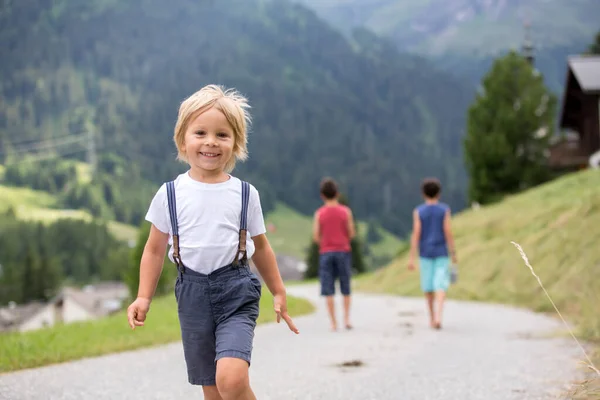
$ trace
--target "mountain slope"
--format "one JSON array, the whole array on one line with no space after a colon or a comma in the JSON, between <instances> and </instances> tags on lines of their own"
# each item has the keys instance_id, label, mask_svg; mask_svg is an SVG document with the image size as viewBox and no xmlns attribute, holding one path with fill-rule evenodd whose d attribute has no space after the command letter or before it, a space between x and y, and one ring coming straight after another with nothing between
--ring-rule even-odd
<instances>
[{"instance_id":1,"label":"mountain slope","mask_svg":"<svg viewBox=\"0 0 600 400\"><path fill-rule=\"evenodd\" d=\"M301 0L330 21L343 28L364 26L379 34L393 38L403 48L430 55L449 53L468 55L476 52L482 55L493 55L513 47L520 47L524 37L523 25L526 20L531 23L533 41L542 49L589 41L599 28L600 4L594 0L582 0L575 2L567 2L560 0L524 0L515 2L503 0L343 0Z\"/></svg>"},{"instance_id":2,"label":"mountain slope","mask_svg":"<svg viewBox=\"0 0 600 400\"><path fill-rule=\"evenodd\" d=\"M593 0L566 1L560 0L523 0L517 1L493 0L298 0L314 9L324 18L346 32L358 27L365 27L394 41L400 49L409 51L426 56L442 68L469 79L476 86L486 70L490 67L492 60L510 49L521 49L526 36L525 23L530 23L530 37L535 47L536 66L544 75L550 88L560 96L566 73L566 57L571 54L577 54L585 51L600 28L598 21L600 14L600 2Z\"/></svg>"},{"instance_id":3,"label":"mountain slope","mask_svg":"<svg viewBox=\"0 0 600 400\"><path fill-rule=\"evenodd\" d=\"M419 200L418 184L425 175L437 175L446 183L446 197L456 209L464 205L466 180L462 164L460 140L464 123L464 110L472 94L465 84L432 68L423 58L400 55L393 46L361 30L348 40L305 8L287 3L251 0L226 2L181 0L166 3L156 0L121 2L96 0L84 3L71 0L53 1L31 0L27 2L2 3L0 22L7 26L1 37L8 44L0 49L2 80L0 91L0 142L7 155L17 140L39 140L94 129L100 149L138 167L143 177L158 185L185 168L176 162L171 133L180 100L208 82L234 86L250 98L254 123L250 138L250 160L235 172L258 186L267 211L279 200L306 214L311 213L319 204L317 185L324 174L338 178L359 218L375 218L394 233L406 232L411 207Z\"/></svg>"}]
</instances>

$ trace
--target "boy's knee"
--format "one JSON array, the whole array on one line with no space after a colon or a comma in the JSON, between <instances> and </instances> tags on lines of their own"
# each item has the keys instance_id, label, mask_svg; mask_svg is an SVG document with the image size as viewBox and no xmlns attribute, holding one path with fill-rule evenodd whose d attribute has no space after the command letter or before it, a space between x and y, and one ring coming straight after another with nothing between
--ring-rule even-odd
<instances>
[{"instance_id":1,"label":"boy's knee","mask_svg":"<svg viewBox=\"0 0 600 400\"><path fill-rule=\"evenodd\" d=\"M246 361L240 359L224 358L218 361L216 381L219 392L223 398L236 398L238 394L242 394L249 389L249 384L248 365Z\"/></svg>"}]
</instances>

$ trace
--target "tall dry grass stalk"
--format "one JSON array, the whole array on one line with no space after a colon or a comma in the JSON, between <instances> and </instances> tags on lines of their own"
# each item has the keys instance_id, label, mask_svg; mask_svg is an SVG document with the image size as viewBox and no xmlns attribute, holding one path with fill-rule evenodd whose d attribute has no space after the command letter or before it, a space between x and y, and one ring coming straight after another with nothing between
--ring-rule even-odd
<instances>
[{"instance_id":1,"label":"tall dry grass stalk","mask_svg":"<svg viewBox=\"0 0 600 400\"><path fill-rule=\"evenodd\" d=\"M597 374L600 379L600 370L596 368L594 364L581 344L574 334L572 330L560 312L552 299L545 288L541 280L535 272L522 248L518 243L511 241L511 242L518 250L523 260L530 270L532 274L537 280L540 286L543 290L550 302L554 308L570 334L581 350L587 360L587 363L583 362L586 366Z\"/></svg>"}]
</instances>

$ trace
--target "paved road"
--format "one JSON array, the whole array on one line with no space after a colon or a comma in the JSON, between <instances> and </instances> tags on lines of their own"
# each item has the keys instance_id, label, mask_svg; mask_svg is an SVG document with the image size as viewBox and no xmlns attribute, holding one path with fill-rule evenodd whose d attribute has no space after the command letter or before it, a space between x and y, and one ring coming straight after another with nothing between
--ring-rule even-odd
<instances>
[{"instance_id":1,"label":"paved road","mask_svg":"<svg viewBox=\"0 0 600 400\"><path fill-rule=\"evenodd\" d=\"M302 334L294 337L284 325L271 324L257 327L251 381L258 399L303 399L407 399L466 400L473 399L500 400L553 399L569 388L569 383L581 377L580 354L570 340L547 337L562 327L555 320L525 311L500 306L469 303L449 302L444 329L436 332L428 328L423 300L361 294L354 297L354 331L329 332L325 313L321 306L315 314L296 319ZM201 389L187 384L181 345L177 343L150 349L112 355L8 374L0 375L0 399L22 400L39 399L49 400L120 399L134 400L202 398ZM292 294L307 297L321 305L315 285L290 288ZM360 360L361 366L344 367L340 364Z\"/></svg>"}]
</instances>

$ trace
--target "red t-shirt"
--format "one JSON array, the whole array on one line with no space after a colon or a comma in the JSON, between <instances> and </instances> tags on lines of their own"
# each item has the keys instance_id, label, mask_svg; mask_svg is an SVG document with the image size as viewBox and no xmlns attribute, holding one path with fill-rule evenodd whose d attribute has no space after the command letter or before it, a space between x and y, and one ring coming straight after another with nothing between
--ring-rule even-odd
<instances>
[{"instance_id":1,"label":"red t-shirt","mask_svg":"<svg viewBox=\"0 0 600 400\"><path fill-rule=\"evenodd\" d=\"M329 252L351 252L350 235L348 230L349 208L340 204L335 206L323 206L317 211L320 237L319 250L321 254Z\"/></svg>"}]
</instances>

